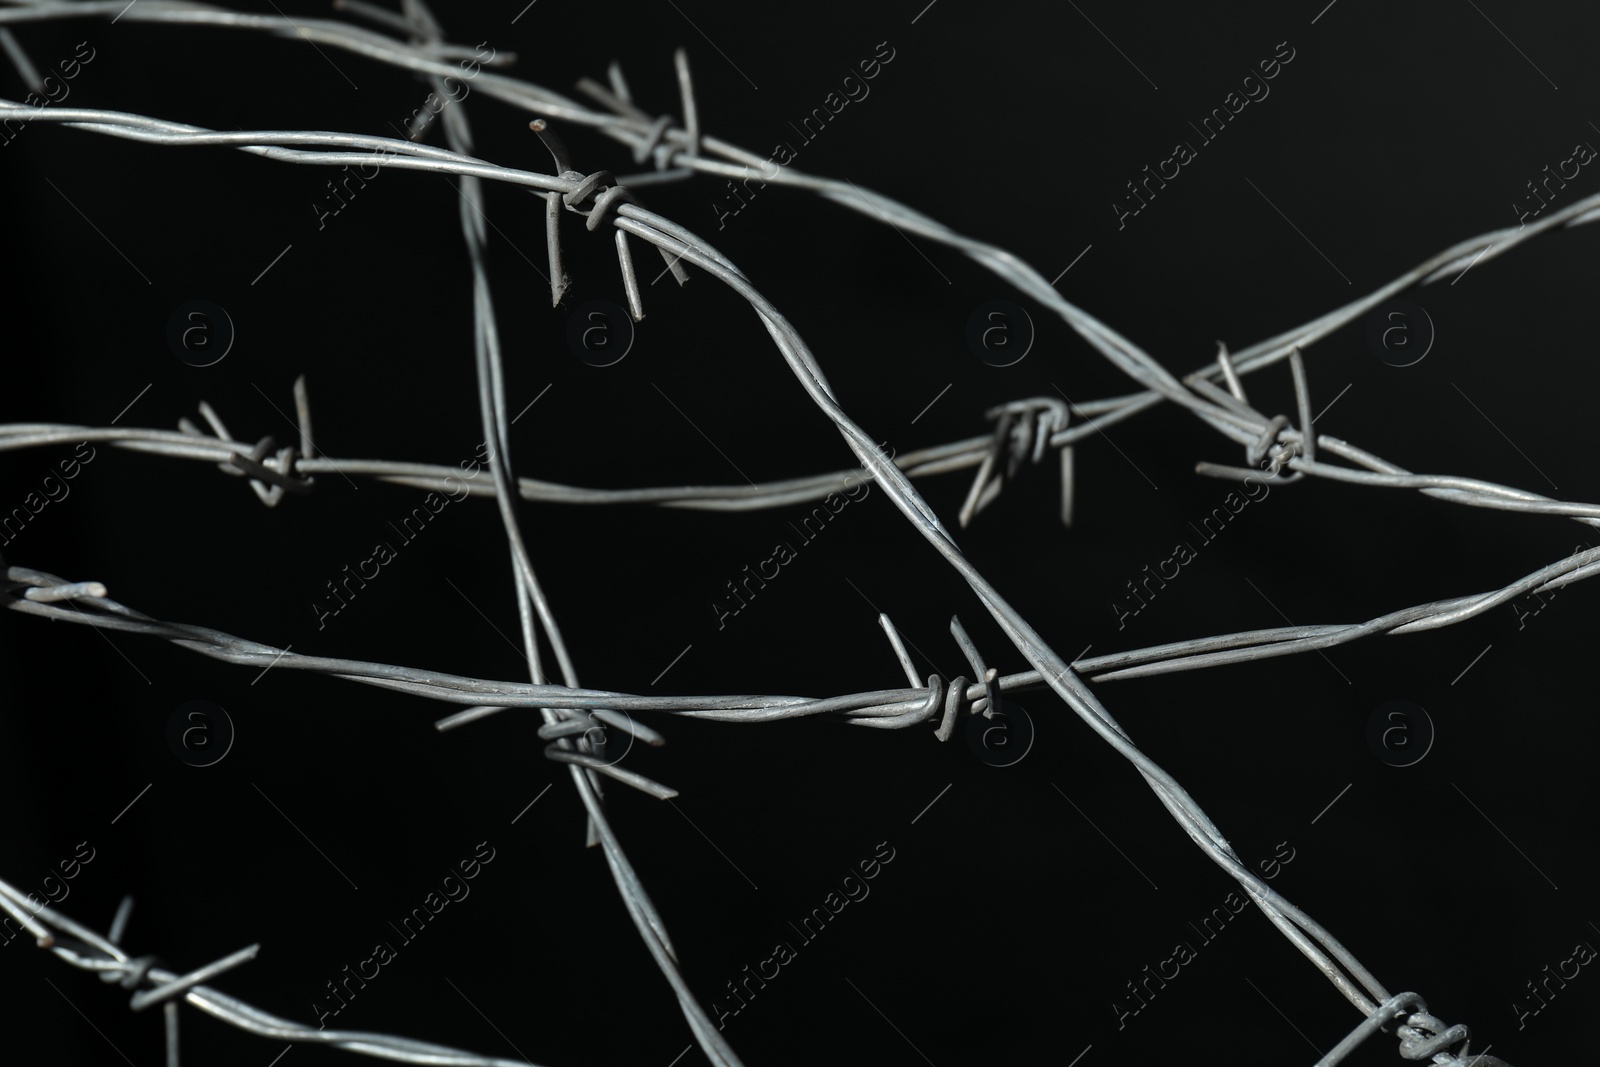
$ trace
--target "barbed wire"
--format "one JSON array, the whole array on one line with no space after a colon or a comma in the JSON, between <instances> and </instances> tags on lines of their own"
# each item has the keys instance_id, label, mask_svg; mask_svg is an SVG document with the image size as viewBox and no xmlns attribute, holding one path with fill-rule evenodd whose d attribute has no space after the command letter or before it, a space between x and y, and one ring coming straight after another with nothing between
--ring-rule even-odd
<instances>
[{"instance_id":1,"label":"barbed wire","mask_svg":"<svg viewBox=\"0 0 1600 1067\"><path fill-rule=\"evenodd\" d=\"M879 620L908 678L909 688L873 690L824 698L777 695L650 695L466 677L425 669L295 653L205 627L157 620L116 602L102 581L73 582L38 570L14 566L3 569L8 608L50 619L160 637L191 650L241 666L273 666L318 672L474 707L439 720L438 729L447 730L505 708L536 707L593 714L654 746L664 739L641 724L605 713L657 712L724 722L766 722L824 714L842 714L846 721L883 728L916 724L953 699L975 714L994 706L990 684L1005 692L1037 689L1046 679L1038 670L996 676L988 683L981 681L988 669L973 665L975 681L968 685L917 677L889 615ZM1498 589L1397 609L1362 623L1297 625L1209 636L1075 659L1071 667L1092 682L1137 678L1321 650L1369 636L1406 634L1458 624L1524 595L1549 592L1600 574L1600 547L1580 550ZM964 654L971 645L959 630Z\"/></svg>"},{"instance_id":2,"label":"barbed wire","mask_svg":"<svg viewBox=\"0 0 1600 1067\"><path fill-rule=\"evenodd\" d=\"M1046 685L1138 771L1191 839L1238 882L1279 929L1367 1018L1321 1062L1332 1065L1373 1032L1402 1016L1402 1056L1445 1064L1498 1064L1497 1058L1468 1054L1466 1027L1447 1027L1413 994L1391 995L1335 938L1244 866L1220 831L1179 784L1140 750L1080 677L1129 678L1318 649L1377 633L1406 633L1454 624L1528 591L1558 587L1594 575L1600 550L1582 550L1494 591L1420 605L1358 624L1287 627L1199 639L1066 663L970 563L909 478L980 467L960 517L964 527L1027 457L1037 463L1046 447L1062 448L1163 401L1176 403L1246 450L1247 469L1200 462L1196 472L1216 477L1267 476L1284 484L1310 475L1367 485L1415 489L1456 503L1570 517L1596 526L1600 506L1562 501L1477 479L1412 473L1335 438L1313 432L1303 350L1399 291L1456 274L1551 229L1600 219L1600 195L1518 230L1499 230L1459 243L1370 294L1318 318L1178 378L1152 356L1061 296L1021 259L857 186L784 168L770 183L792 185L959 250L1058 314L1143 390L1078 406L1040 397L992 409L995 433L890 459L843 409L799 333L733 263L700 237L640 205L628 189L705 173L745 177L760 159L701 132L685 53L675 56L685 121L649 116L635 105L615 64L609 89L585 79L578 88L611 110L596 112L531 83L485 73L475 83L485 94L537 115L531 124L557 165L553 176L477 160L463 107L441 112L449 151L391 138L321 131L220 132L125 112L0 104L10 114L158 145L227 145L275 160L328 166L366 163L459 176L459 210L474 283L474 348L483 430L500 447L482 475L427 464L315 458L303 380L296 383L301 443L236 442L207 406L211 436L186 421L178 432L29 424L0 427L0 450L95 439L137 451L212 462L248 480L269 507L329 470L434 488L448 475L497 501L510 553L531 683L494 682L356 661L297 655L203 627L161 622L111 600L102 582L72 582L22 567L7 568L7 606L31 614L154 635L216 658L310 670L471 707L436 724L446 730L506 707L539 707L551 758L566 762L630 916L675 992L696 1039L714 1064L739 1064L684 981L663 925L606 819L598 777L606 776L663 797L672 790L594 757L583 738L595 720L623 726L617 712L657 710L730 721L761 721L829 712L855 724L895 728L938 718L941 741L961 715L991 714L1004 689ZM1033 670L1003 677L986 663L957 621L951 626L976 679L918 680L891 622L880 619L911 686L823 699L766 696L646 697L583 688L522 537L512 497L572 503L632 503L737 510L816 499L863 470L967 583ZM619 490L588 489L518 478L512 470L498 332L484 259L483 179L522 185L544 196L553 304L566 288L558 230L562 213L581 215L589 231L611 226L631 315L644 317L628 236L654 244L681 285L686 263L716 278L748 301L797 379L861 463L858 469L744 487L714 486ZM449 44L421 0L403 0L401 17L356 1L342 6L410 37L403 42L332 20L290 20L186 3L7 3L0 25L93 15L260 31L318 41L425 76L439 90L467 49ZM45 919L100 955L55 946L68 961L185 1001L248 1030L293 1041L332 1038L273 1018L198 985L228 961L183 977L128 960L115 945L51 910ZM622 178L574 169L551 119L591 126L656 162L656 172ZM1299 420L1259 412L1246 398L1242 376L1288 358ZM346 1033L332 1043L356 1051L418 1062L503 1063L405 1039ZM0 881L0 902L45 944L55 935L17 910L22 897ZM562 685L545 682L540 632L560 670ZM2 44L28 80L26 56L8 33ZM1063 459L1063 518L1071 516L1070 463ZM1317 460L1319 450L1365 470ZM634 735L658 744L660 735L636 726Z\"/></svg>"},{"instance_id":3,"label":"barbed wire","mask_svg":"<svg viewBox=\"0 0 1600 1067\"><path fill-rule=\"evenodd\" d=\"M723 721L763 722L815 714L844 714L847 722L879 728L902 728L937 719L936 738L947 742L959 717L991 713L999 692L1042 684L1038 671L1001 677L983 658L956 618L950 627L978 679L970 688L961 676L946 684L937 674L928 676L926 697L902 699L918 688L909 656L887 615L879 619L912 685L910 689L873 691L819 699L777 696L644 696L467 678L385 664L299 655L206 628L155 621L112 600L100 582L68 582L43 572L13 566L4 570L11 608L53 619L165 637L175 644L234 663L310 670L447 702L475 702L475 706L437 722L439 730L451 729L508 706L582 710L651 744L660 744L662 735L611 711L666 711ZM322 1040L340 1047L412 1062L499 1065L508 1061L462 1053L410 1039L315 1030L265 1015L236 1000L200 987L188 998L192 1004L254 1033L282 1040ZM1252 896L1278 927L1342 989L1349 989L1334 959L1371 991L1377 982L1328 933L1279 895L1269 890ZM1425 1058L1448 1045L1463 1043L1456 1059L1436 1060L1440 1064L1491 1067L1504 1063L1496 1057L1467 1055L1467 1028L1438 1025L1423 1036L1401 1034L1407 1051L1426 1046ZM581 753L557 752L552 746L546 755L603 774L665 800L677 792L632 772ZM1554 588L1600 570L1600 548L1563 563L1588 565L1559 572L1557 564L1523 580L1522 591ZM1337 630L1329 627L1295 627L1182 643L1184 648L1215 646L1247 636L1292 639L1292 635ZM49 948L54 937L17 910L23 896L0 880L0 902ZM595 722L571 720L540 730L542 739L586 733ZM43 916L106 954L109 950L48 910ZM58 951L62 958L87 969L98 969L95 957ZM1359 1043L1342 1044L1320 1062L1331 1067ZM1242 659L1288 652L1283 644L1251 650ZM1407 1026L1426 1029L1431 1016L1411 1014ZM1396 1018L1396 1010L1373 1007L1371 1019ZM1222 864L1237 877L1252 874L1236 861ZM178 982L176 976L150 970L155 983ZM1108 662L1126 660L1129 652L1095 659ZM225 969L215 964L191 985ZM1177 646L1161 646L1146 653L1172 654ZM425 1058L440 1055L462 1057L440 1060ZM1294 651L1320 647L1307 642ZM1133 676L1127 671L1101 677Z\"/></svg>"},{"instance_id":4,"label":"barbed wire","mask_svg":"<svg viewBox=\"0 0 1600 1067\"><path fill-rule=\"evenodd\" d=\"M133 907L132 897L125 897L106 937L46 905L31 903L19 890L0 879L0 906L36 938L36 944L74 967L99 973L102 980L135 991L129 1007L136 1012L160 1002L166 1015L167 1064L176 1067L178 1060L178 1015L174 998L178 997L215 1018L260 1037L284 1041L319 1043L388 1060L453 1067L521 1067L531 1061L482 1056L440 1045L380 1033L319 1029L275 1016L201 983L253 958L261 946L254 945L183 976L159 967L153 955L132 958L119 945Z\"/></svg>"}]
</instances>

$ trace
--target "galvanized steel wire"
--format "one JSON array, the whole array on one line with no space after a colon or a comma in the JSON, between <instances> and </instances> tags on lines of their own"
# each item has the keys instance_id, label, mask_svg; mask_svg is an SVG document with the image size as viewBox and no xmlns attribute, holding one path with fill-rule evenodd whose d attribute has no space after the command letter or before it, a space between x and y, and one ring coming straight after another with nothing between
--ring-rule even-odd
<instances>
[{"instance_id":1,"label":"galvanized steel wire","mask_svg":"<svg viewBox=\"0 0 1600 1067\"><path fill-rule=\"evenodd\" d=\"M820 365L796 330L737 267L704 239L641 206L629 190L703 174L746 178L762 159L704 133L685 53L676 63L684 122L650 114L634 103L615 65L607 87L586 79L579 86L603 111L504 74L479 73L473 88L526 113L554 159L555 175L504 167L476 157L463 105L441 112L448 150L407 140L324 131L219 131L127 112L0 102L0 112L160 146L224 145L280 162L330 166L369 164L459 176L459 219L473 274L476 373L484 438L499 445L487 469L474 475L430 462L329 458L314 448L307 383L296 382L299 439L292 445L234 440L214 410L201 408L211 433L186 420L178 431L39 423L0 425L0 452L91 440L158 456L212 463L249 482L268 507L331 473L441 490L449 478L497 502L511 562L530 681L471 678L397 665L298 654L196 624L163 621L117 602L102 581L77 581L16 565L4 569L6 607L51 619L143 634L234 664L311 671L465 707L437 722L444 731L508 708L539 708L550 758L566 763L630 916L671 987L702 1051L717 1065L741 1063L686 983L666 929L607 819L601 776L665 798L675 790L595 757L584 737L596 720L616 726L653 745L664 738L632 713L672 714L735 723L821 715L855 726L904 728L934 721L942 741L962 716L990 713L1001 692L1047 686L1140 773L1187 834L1366 1018L1318 1064L1331 1067L1377 1030L1397 1022L1403 1058L1490 1067L1502 1061L1469 1052L1466 1027L1445 1025L1415 993L1391 994L1336 938L1243 865L1223 834L1179 783L1145 755L1087 685L1312 651L1367 637L1451 626L1526 593L1556 589L1600 572L1600 549L1581 550L1493 589L1393 610L1363 622L1290 626L1213 636L1065 661L972 565L910 479L979 468L959 523L964 527L1006 484L998 469L1071 445L1165 401L1182 407L1245 451L1246 468L1201 461L1197 473L1224 478L1265 475L1279 484L1317 477L1374 487L1411 489L1458 504L1557 516L1600 527L1600 505L1556 499L1479 479L1414 473L1329 435L1313 433L1305 350L1397 293L1453 276L1553 229L1600 219L1600 194L1521 228L1494 231L1456 244L1360 299L1178 377L1142 348L1068 301L1022 260L881 195L784 166L761 180L814 193L873 219L957 249L1057 314L1134 382L1137 391L1077 405L1026 397L989 412L995 431L890 459L837 401ZM640 504L729 511L776 507L825 497L865 471L973 591L1032 669L1002 676L953 619L951 627L974 678L918 678L888 617L880 620L909 685L819 698L782 695L645 696L583 687L521 532L513 499L566 504ZM562 213L580 214L589 230L611 228L632 315L644 314L628 237L654 245L681 284L685 264L711 275L747 300L809 398L832 422L860 466L757 485L595 489L520 477L512 468L499 336L485 259L482 181L518 184L545 198L552 303L566 288L558 226ZM390 1035L318 1030L269 1015L202 984L253 955L254 947L184 977L129 957L117 943L127 907L105 937L48 907L33 908L17 889L0 881L0 905L61 960L135 989L134 1010L165 1000L171 1062L175 1062L177 999L250 1032L285 1041L317 1041L369 1055L415 1063L501 1065L511 1062ZM450 44L421 0L404 0L399 15L353 0L341 4L400 38L334 20L248 15L209 5L154 0L26 3L0 7L0 43L27 79L31 65L7 27L52 19L98 17L254 31L311 40L425 76L438 92L468 49ZM575 169L555 130L561 122L594 127L656 169L623 178ZM1288 359L1296 397L1294 416L1260 412L1247 400L1246 377ZM1063 518L1071 515L1070 461L1063 459ZM541 658L541 632L556 662L553 672Z\"/></svg>"}]
</instances>

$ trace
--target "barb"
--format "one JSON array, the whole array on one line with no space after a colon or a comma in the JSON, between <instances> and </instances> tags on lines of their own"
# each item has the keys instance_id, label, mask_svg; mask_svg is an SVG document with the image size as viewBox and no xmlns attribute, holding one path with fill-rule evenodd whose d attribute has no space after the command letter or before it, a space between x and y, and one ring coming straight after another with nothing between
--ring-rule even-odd
<instances>
[{"instance_id":1,"label":"barb","mask_svg":"<svg viewBox=\"0 0 1600 1067\"><path fill-rule=\"evenodd\" d=\"M1040 462L1054 432L1067 429L1070 417L1069 405L1053 397L1039 397L1009 403L989 410L985 417L997 424L959 517L960 526L965 528L972 518L996 499L1004 484L1015 479L1023 462L1029 459L1035 464ZM1072 510L1072 453L1070 445L1061 448L1061 493L1063 525L1070 526ZM1003 453L1005 458L1004 475L997 473Z\"/></svg>"},{"instance_id":2,"label":"barb","mask_svg":"<svg viewBox=\"0 0 1600 1067\"><path fill-rule=\"evenodd\" d=\"M217 465L222 472L238 477L249 476L252 489L266 506L275 508L286 490L305 493L313 487L314 479L308 477L298 478L294 476L297 451L293 445L279 449L271 436L265 436L247 453L231 448L229 458ZM302 438L309 448L309 406L303 376L296 380L295 394ZM214 436L209 439L229 445L237 444L211 406L203 401L199 405L202 416L212 428ZM179 420L180 429L186 436L206 439L206 435L186 417ZM271 461L267 455L275 450L277 455Z\"/></svg>"}]
</instances>

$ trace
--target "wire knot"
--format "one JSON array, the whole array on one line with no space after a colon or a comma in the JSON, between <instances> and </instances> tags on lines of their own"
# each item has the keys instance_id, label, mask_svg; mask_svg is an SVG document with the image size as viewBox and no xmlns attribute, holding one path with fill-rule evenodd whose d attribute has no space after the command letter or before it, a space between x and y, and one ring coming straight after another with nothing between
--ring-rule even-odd
<instances>
[{"instance_id":1,"label":"wire knot","mask_svg":"<svg viewBox=\"0 0 1600 1067\"><path fill-rule=\"evenodd\" d=\"M295 476L294 469L297 458L297 450L293 445L278 448L274 438L269 435L260 439L248 455L236 454L233 458L218 465L223 472L239 477L249 476L253 481L273 485L280 491L262 498L268 506L274 506L281 497L281 490L308 491L312 484L312 478ZM268 459L268 454L275 452L275 466Z\"/></svg>"},{"instance_id":2,"label":"wire knot","mask_svg":"<svg viewBox=\"0 0 1600 1067\"><path fill-rule=\"evenodd\" d=\"M1277 415L1264 428L1256 441L1246 447L1247 463L1258 468L1270 453L1269 474L1276 478L1287 463L1298 456L1307 461L1315 460L1315 438L1304 362L1298 345L1291 348L1289 360L1295 389L1300 426L1293 425L1287 415ZM1219 342L1218 359L1231 393L1225 395L1214 389L1207 389L1227 401L1230 394L1238 407L1252 412L1226 347ZM1303 471L1294 471L1284 482L1295 481L1305 476ZM1273 452L1273 445L1281 443L1282 447ZM1293 440L1278 440L1286 434Z\"/></svg>"},{"instance_id":3,"label":"wire knot","mask_svg":"<svg viewBox=\"0 0 1600 1067\"><path fill-rule=\"evenodd\" d=\"M1306 445L1306 433L1294 427L1287 416L1280 414L1271 420L1254 443L1246 447L1247 462L1252 467L1259 468L1264 460L1269 460L1266 469L1269 475L1276 477L1291 460L1298 456L1311 458ZM1285 483L1303 478L1305 472L1295 471L1283 479ZM1279 441L1286 432L1295 439Z\"/></svg>"},{"instance_id":4,"label":"wire knot","mask_svg":"<svg viewBox=\"0 0 1600 1067\"><path fill-rule=\"evenodd\" d=\"M880 614L879 623L888 638L912 688L927 688L928 696L920 707L894 716L855 720L865 725L893 729L928 720L944 708L935 734L941 742L949 740L959 717L975 715L993 718L1000 704L999 671L987 666L957 617L952 617L950 627L976 677L986 687L983 695L969 702L967 698L968 679L959 675L946 683L937 673L929 675L925 683L920 683L901 637L887 615Z\"/></svg>"},{"instance_id":5,"label":"wire knot","mask_svg":"<svg viewBox=\"0 0 1600 1067\"><path fill-rule=\"evenodd\" d=\"M103 981L116 982L126 989L136 989L144 983L148 972L153 967L158 966L160 961L153 954L129 959L122 963L120 970L108 970L102 974Z\"/></svg>"},{"instance_id":6,"label":"wire knot","mask_svg":"<svg viewBox=\"0 0 1600 1067\"><path fill-rule=\"evenodd\" d=\"M1430 1060L1438 1067L1511 1067L1504 1060L1492 1055L1470 1053L1470 1030L1464 1025L1450 1026L1428 1012L1426 1002L1416 993L1404 992L1393 996L1377 1006L1360 1025L1319 1061L1317 1067L1334 1067L1374 1033L1388 1032L1390 1026L1403 1019L1395 1029L1401 1043L1400 1052L1403 1058L1411 1061Z\"/></svg>"},{"instance_id":7,"label":"wire knot","mask_svg":"<svg viewBox=\"0 0 1600 1067\"><path fill-rule=\"evenodd\" d=\"M929 677L930 696L938 691L944 711L934 734L941 743L949 740L959 719L980 712L986 703L986 697L970 702L966 699L968 680L963 676L957 676L945 684L935 674Z\"/></svg>"},{"instance_id":8,"label":"wire knot","mask_svg":"<svg viewBox=\"0 0 1600 1067\"><path fill-rule=\"evenodd\" d=\"M559 218L563 209L584 216L588 230L593 232L603 224L614 223L621 204L643 205L609 172L602 169L586 175L572 166L569 151L546 119L538 118L529 122L529 128L538 135L555 162L557 175L564 181L575 183L565 193L553 190L541 193L547 204L546 227L552 307L558 306L571 283L563 266L559 235ZM630 315L636 321L643 320L644 314L639 286L625 231L619 226L615 232L616 249ZM675 257L663 247L656 247L679 285L688 282L688 275Z\"/></svg>"},{"instance_id":9,"label":"wire knot","mask_svg":"<svg viewBox=\"0 0 1600 1067\"><path fill-rule=\"evenodd\" d=\"M568 210L586 217L588 230L592 232L611 220L621 203L638 204L638 200L607 171L599 170L587 175L574 171L566 171L560 176L578 183L573 189L562 195L562 202Z\"/></svg>"},{"instance_id":10,"label":"wire knot","mask_svg":"<svg viewBox=\"0 0 1600 1067\"><path fill-rule=\"evenodd\" d=\"M1432 1015L1419 1011L1408 1016L1405 1024L1397 1027L1397 1033L1401 1040L1401 1056L1410 1060L1430 1059L1437 1053L1471 1036L1468 1028L1463 1025L1450 1026Z\"/></svg>"},{"instance_id":11,"label":"wire knot","mask_svg":"<svg viewBox=\"0 0 1600 1067\"><path fill-rule=\"evenodd\" d=\"M1426 1059L1441 1067L1511 1067L1502 1057L1469 1052L1471 1032L1461 1024L1449 1025L1442 1019L1428 1014L1425 1007L1409 1015L1395 1031L1400 1039L1400 1056L1404 1059ZM1453 1044L1462 1047L1451 1051Z\"/></svg>"},{"instance_id":12,"label":"wire knot","mask_svg":"<svg viewBox=\"0 0 1600 1067\"><path fill-rule=\"evenodd\" d=\"M1470 1033L1468 1026L1459 1024L1452 1026L1420 1009L1407 1017L1405 1023L1397 1027L1397 1034L1401 1041L1400 1053L1403 1059L1414 1061L1429 1060L1441 1067L1510 1067L1496 1056L1469 1053ZM1461 1046L1452 1051L1451 1046Z\"/></svg>"}]
</instances>

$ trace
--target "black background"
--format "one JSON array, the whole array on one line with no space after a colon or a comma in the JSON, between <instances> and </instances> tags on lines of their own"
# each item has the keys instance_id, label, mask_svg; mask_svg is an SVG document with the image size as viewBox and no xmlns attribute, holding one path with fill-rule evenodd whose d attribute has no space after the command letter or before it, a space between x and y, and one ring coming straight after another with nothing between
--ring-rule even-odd
<instances>
[{"instance_id":1,"label":"black background","mask_svg":"<svg viewBox=\"0 0 1600 1067\"><path fill-rule=\"evenodd\" d=\"M793 162L880 191L1034 264L1060 291L1181 373L1357 298L1458 240L1512 223L1526 183L1599 137L1592 56L1600 14L1567 4L1107 5L814 3L764 8L690 0L628 7L517 1L437 10L451 40L519 54L514 73L562 92L619 58L642 107L680 115L671 48L689 48L704 129L763 156L885 41L895 57ZM268 1011L312 1023L311 1001L485 840L495 860L331 1022L544 1063L670 1063L692 1043L675 1001L628 920L564 771L543 758L534 715L510 712L440 735L442 705L313 674L233 667L157 641L7 614L1 620L3 878L30 892L84 840L95 850L61 908L103 930L125 892L137 900L125 945L183 972L257 941L262 953L215 985ZM682 791L670 804L611 786L613 822L670 928L691 986L708 1005L885 841L894 861L724 1029L745 1063L1156 1063L1178 1052L1226 1063L1314 1062L1361 1017L1253 908L1204 946L1191 929L1236 886L1190 843L1132 769L1051 695L1022 694L1037 734L1023 761L995 769L963 743L819 720L746 727L660 717L669 744L624 762ZM1595 905L1592 589L1581 583L1523 622L1509 605L1455 627L1263 662L1096 687L1141 747L1190 789L1248 864L1293 849L1273 885L1337 935L1392 991L1412 990L1518 1067L1572 1053L1600 992L1587 967L1521 1028L1511 999L1599 932ZM439 176L387 170L318 229L326 172L219 148L161 148L34 122L0 150L9 288L0 412L6 422L110 423L169 429L208 400L238 438L291 437L293 378L307 374L318 444L327 456L458 463L482 441L472 363L470 282L452 186ZM1076 525L1062 529L1051 465L1031 468L958 538L972 561L1064 657L1293 622L1357 622L1405 605L1497 588L1569 552L1592 532L1568 523L1308 478L1250 506L1122 630L1110 603L1229 492L1194 462L1240 463L1239 448L1168 404L1080 445ZM331 475L272 510L211 466L106 448L4 551L8 562L103 583L130 607L285 647L493 678L526 679L503 533L488 500L453 505L320 631L310 603L422 499L423 491ZM630 692L833 694L902 684L876 614L891 614L925 672L968 673L947 627L957 612L991 664L1025 668L962 583L876 490L848 509L719 631L712 601L809 508L730 514L523 504L531 552L586 684ZM565 346L569 307L623 297L610 240L568 220L569 306L549 308L540 201L504 184L486 190L492 277L514 414L513 461L521 475L596 487L758 482L854 465L742 300L699 272L690 286L646 285L646 319L623 362L595 369ZM719 228L720 180L704 177L640 195L727 253L798 328L856 421L899 453L984 432L989 405L1061 391L1079 403L1133 387L1063 323L957 252L806 194L770 185ZM1385 365L1355 322L1306 351L1319 428L1413 470L1480 477L1575 501L1600 499L1586 437L1592 410L1595 227L1556 232L1417 293L1438 334L1421 364ZM392 136L427 92L412 76L334 49L250 33L97 19L17 29L40 66L94 47L67 100L221 129L330 129ZM0 951L9 1047L72 1063L160 1062L160 1013L16 940ZM1295 55L1256 101L1121 230L1111 204L1284 41ZM968 316L995 297L1024 304L1038 333L1027 359L995 369L966 348ZM226 760L194 769L167 748L167 718L193 698L224 706L238 731ZM223 362L197 370L167 348L169 316L194 298L225 307L238 336ZM1387 767L1364 739L1373 711L1398 698L1427 709L1438 735L1422 763ZM548 171L524 113L477 94L467 107L483 159ZM186 1011L187 1061L269 1065L283 1048ZM1181 940L1199 955L1120 1029L1112 1001ZM17 506L71 449L8 452L0 466L0 505ZM614 141L562 127L580 169L636 169ZM1294 413L1282 364L1246 379L1257 408ZM945 474L918 487L951 525L971 478ZM351 1054L301 1045L276 1063L349 1063ZM1390 1035L1347 1062L1399 1063ZM1597 187L1587 170L1555 199L1562 208ZM291 18L326 16L321 4L284 3Z\"/></svg>"}]
</instances>

